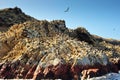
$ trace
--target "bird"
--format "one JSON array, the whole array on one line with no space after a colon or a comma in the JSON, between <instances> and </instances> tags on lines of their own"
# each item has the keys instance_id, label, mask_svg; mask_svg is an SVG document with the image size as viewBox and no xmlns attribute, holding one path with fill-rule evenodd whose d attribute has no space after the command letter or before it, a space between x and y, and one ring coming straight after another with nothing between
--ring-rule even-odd
<instances>
[{"instance_id":1,"label":"bird","mask_svg":"<svg viewBox=\"0 0 120 80\"><path fill-rule=\"evenodd\" d=\"M68 12L69 10L69 6L68 8L63 12Z\"/></svg>"}]
</instances>

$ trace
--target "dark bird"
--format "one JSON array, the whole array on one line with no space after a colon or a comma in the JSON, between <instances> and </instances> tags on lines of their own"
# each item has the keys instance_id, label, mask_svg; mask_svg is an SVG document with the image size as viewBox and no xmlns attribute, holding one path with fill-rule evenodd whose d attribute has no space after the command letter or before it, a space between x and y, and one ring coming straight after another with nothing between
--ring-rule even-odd
<instances>
[{"instance_id":1,"label":"dark bird","mask_svg":"<svg viewBox=\"0 0 120 80\"><path fill-rule=\"evenodd\" d=\"M63 12L68 12L69 10L69 6L68 8Z\"/></svg>"}]
</instances>

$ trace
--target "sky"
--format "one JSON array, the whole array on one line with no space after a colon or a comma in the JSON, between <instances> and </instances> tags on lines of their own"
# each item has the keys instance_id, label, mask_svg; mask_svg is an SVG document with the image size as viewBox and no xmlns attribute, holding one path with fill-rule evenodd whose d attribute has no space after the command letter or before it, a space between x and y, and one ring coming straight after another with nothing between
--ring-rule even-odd
<instances>
[{"instance_id":1,"label":"sky","mask_svg":"<svg viewBox=\"0 0 120 80\"><path fill-rule=\"evenodd\" d=\"M13 8L17 6L17 7L21 8L23 12L39 20L46 20L50 21L55 20L65 20L66 24L67 27L71 29L75 29L78 27L84 27L92 34L93 34L106 38L111 38L120 40L120 0L0 0L0 9L7 8ZM68 12L63 12L68 8L69 6L69 8Z\"/></svg>"}]
</instances>

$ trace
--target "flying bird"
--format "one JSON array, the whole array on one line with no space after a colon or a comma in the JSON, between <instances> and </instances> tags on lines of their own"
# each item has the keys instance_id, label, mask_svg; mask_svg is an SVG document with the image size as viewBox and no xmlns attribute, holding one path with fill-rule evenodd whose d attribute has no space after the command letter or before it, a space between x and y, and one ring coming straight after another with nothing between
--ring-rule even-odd
<instances>
[{"instance_id":1,"label":"flying bird","mask_svg":"<svg viewBox=\"0 0 120 80\"><path fill-rule=\"evenodd\" d=\"M68 8L63 12L68 12L69 10L69 6Z\"/></svg>"}]
</instances>

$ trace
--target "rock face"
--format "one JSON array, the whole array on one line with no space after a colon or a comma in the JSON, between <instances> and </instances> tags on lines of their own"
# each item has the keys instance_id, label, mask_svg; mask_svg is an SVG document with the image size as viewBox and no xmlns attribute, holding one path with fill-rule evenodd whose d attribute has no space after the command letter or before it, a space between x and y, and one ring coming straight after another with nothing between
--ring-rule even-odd
<instances>
[{"instance_id":1,"label":"rock face","mask_svg":"<svg viewBox=\"0 0 120 80\"><path fill-rule=\"evenodd\" d=\"M35 19L23 13L21 9L17 7L13 8L9 8L3 9L0 10L0 31L5 31L11 26L15 24L22 23L26 21L32 20L36 20Z\"/></svg>"},{"instance_id":2,"label":"rock face","mask_svg":"<svg viewBox=\"0 0 120 80\"><path fill-rule=\"evenodd\" d=\"M100 42L93 38L91 34L84 28L78 28L74 30L72 30L68 29L65 25L65 21L63 20L57 20L51 21L49 22L45 20L41 21L35 20L31 20L33 21L28 21L20 24L16 24L10 27L11 28L7 31L2 33L0 33L0 78L11 79L15 78L20 79L37 79L35 80L44 79L57 79L70 80L74 79L77 80L95 77L96 76L101 76L110 72L115 72L117 73L120 68L120 45L115 45L108 43L104 42Z\"/></svg>"},{"instance_id":3,"label":"rock face","mask_svg":"<svg viewBox=\"0 0 120 80\"><path fill-rule=\"evenodd\" d=\"M94 44L95 42L95 40L91 34L90 36L90 33L84 28L80 27L76 29L75 28L74 33L77 34L72 36L75 37L82 41L85 41L89 43L90 44Z\"/></svg>"}]
</instances>

